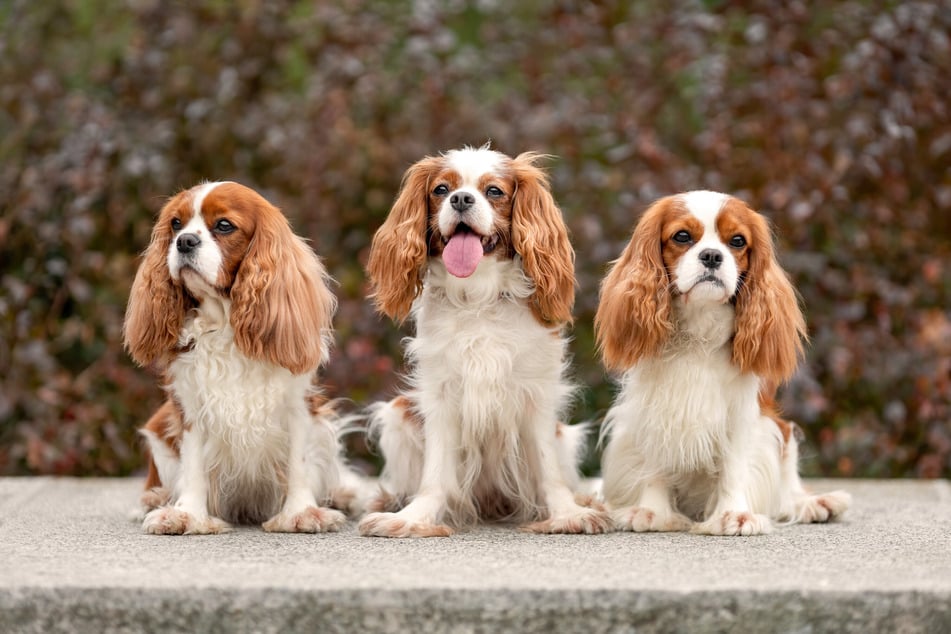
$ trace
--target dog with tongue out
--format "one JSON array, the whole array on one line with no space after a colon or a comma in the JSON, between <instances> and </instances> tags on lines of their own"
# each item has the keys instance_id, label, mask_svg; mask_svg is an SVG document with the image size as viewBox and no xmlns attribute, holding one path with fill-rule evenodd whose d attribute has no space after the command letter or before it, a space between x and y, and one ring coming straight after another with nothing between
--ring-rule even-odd
<instances>
[{"instance_id":1,"label":"dog with tongue out","mask_svg":"<svg viewBox=\"0 0 951 634\"><path fill-rule=\"evenodd\" d=\"M465 225L458 225L455 231L448 240L443 250L443 262L448 272L452 275L459 278L467 278L474 273L485 252L490 251L495 247L494 240L483 238L475 234Z\"/></svg>"},{"instance_id":2,"label":"dog with tongue out","mask_svg":"<svg viewBox=\"0 0 951 634\"><path fill-rule=\"evenodd\" d=\"M579 493L578 463L587 438L584 427L559 423L574 391L567 374L565 329L570 323L575 290L574 255L562 215L550 192L547 176L537 165L541 155L529 152L513 158L486 147L455 150L420 160L408 169L390 214L374 236L367 265L373 299L379 311L401 323L410 317L416 333L407 340L408 386L397 398L370 406L371 431L385 459L380 494L359 526L362 535L396 537L446 536L479 522L514 522L527 531L545 533L602 533L609 529L608 514Z\"/></svg>"}]
</instances>

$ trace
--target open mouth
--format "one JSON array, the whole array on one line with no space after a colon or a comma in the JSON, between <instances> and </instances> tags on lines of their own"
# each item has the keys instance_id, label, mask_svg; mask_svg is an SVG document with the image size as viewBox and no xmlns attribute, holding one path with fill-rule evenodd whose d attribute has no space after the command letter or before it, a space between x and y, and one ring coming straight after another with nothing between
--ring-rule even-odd
<instances>
[{"instance_id":1,"label":"open mouth","mask_svg":"<svg viewBox=\"0 0 951 634\"><path fill-rule=\"evenodd\" d=\"M467 224L460 223L454 230L451 236L444 238L443 261L449 273L456 277L467 278L474 273L483 256L493 251L498 243L498 235L483 236L471 229Z\"/></svg>"}]
</instances>

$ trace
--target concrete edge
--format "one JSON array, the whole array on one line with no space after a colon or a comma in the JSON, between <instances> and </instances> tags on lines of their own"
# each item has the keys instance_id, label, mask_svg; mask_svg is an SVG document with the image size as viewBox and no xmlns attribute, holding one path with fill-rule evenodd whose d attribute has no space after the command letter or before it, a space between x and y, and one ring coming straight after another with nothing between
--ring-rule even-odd
<instances>
[{"instance_id":1,"label":"concrete edge","mask_svg":"<svg viewBox=\"0 0 951 634\"><path fill-rule=\"evenodd\" d=\"M554 631L595 633L620 631L657 632L759 632L786 631L831 632L928 632L951 631L951 592L829 592L720 590L686 593L589 589L552 591L443 589L439 590L365 590L306 591L271 588L228 590L215 588L171 590L112 588L19 588L0 591L0 631L12 633L86 632L111 633L154 631L235 632L454 632L525 632L550 634Z\"/></svg>"}]
</instances>

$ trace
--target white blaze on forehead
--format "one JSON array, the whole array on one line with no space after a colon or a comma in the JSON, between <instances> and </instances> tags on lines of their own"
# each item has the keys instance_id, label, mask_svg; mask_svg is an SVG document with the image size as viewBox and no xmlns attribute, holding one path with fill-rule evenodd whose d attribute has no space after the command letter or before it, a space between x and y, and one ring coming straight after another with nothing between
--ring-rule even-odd
<instances>
[{"instance_id":1,"label":"white blaze on forehead","mask_svg":"<svg viewBox=\"0 0 951 634\"><path fill-rule=\"evenodd\" d=\"M716 238L716 218L728 199L727 195L717 192L705 191L693 191L683 194L681 198L687 210L701 221L704 226L704 237L711 237Z\"/></svg>"},{"instance_id":2,"label":"white blaze on forehead","mask_svg":"<svg viewBox=\"0 0 951 634\"><path fill-rule=\"evenodd\" d=\"M449 151L445 156L448 167L458 173L464 185L472 187L477 186L480 178L488 173L501 175L505 156L495 151L482 148L478 149L466 148L466 149Z\"/></svg>"},{"instance_id":3,"label":"white blaze on forehead","mask_svg":"<svg viewBox=\"0 0 951 634\"><path fill-rule=\"evenodd\" d=\"M197 186L192 189L192 205L193 211L196 216L201 214L201 209L204 201L207 196L213 189L228 181L224 181L220 182L215 182L205 183Z\"/></svg>"}]
</instances>

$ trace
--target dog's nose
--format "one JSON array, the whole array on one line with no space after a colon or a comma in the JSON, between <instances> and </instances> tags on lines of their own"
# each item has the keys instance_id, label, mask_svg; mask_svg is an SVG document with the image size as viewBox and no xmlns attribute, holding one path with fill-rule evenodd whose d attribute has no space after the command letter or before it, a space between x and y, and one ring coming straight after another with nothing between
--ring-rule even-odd
<instances>
[{"instance_id":1,"label":"dog's nose","mask_svg":"<svg viewBox=\"0 0 951 634\"><path fill-rule=\"evenodd\" d=\"M475 204L475 198L471 193L463 192L455 192L450 199L450 203L453 209L460 213L466 211Z\"/></svg>"},{"instance_id":2,"label":"dog's nose","mask_svg":"<svg viewBox=\"0 0 951 634\"><path fill-rule=\"evenodd\" d=\"M706 268L714 270L719 268L723 261L723 254L719 251L715 249L705 249L698 255L701 262Z\"/></svg>"},{"instance_id":3,"label":"dog's nose","mask_svg":"<svg viewBox=\"0 0 951 634\"><path fill-rule=\"evenodd\" d=\"M189 253L195 249L201 244L201 240L197 234L191 233L181 234L177 239L176 246L178 251L183 254Z\"/></svg>"}]
</instances>

